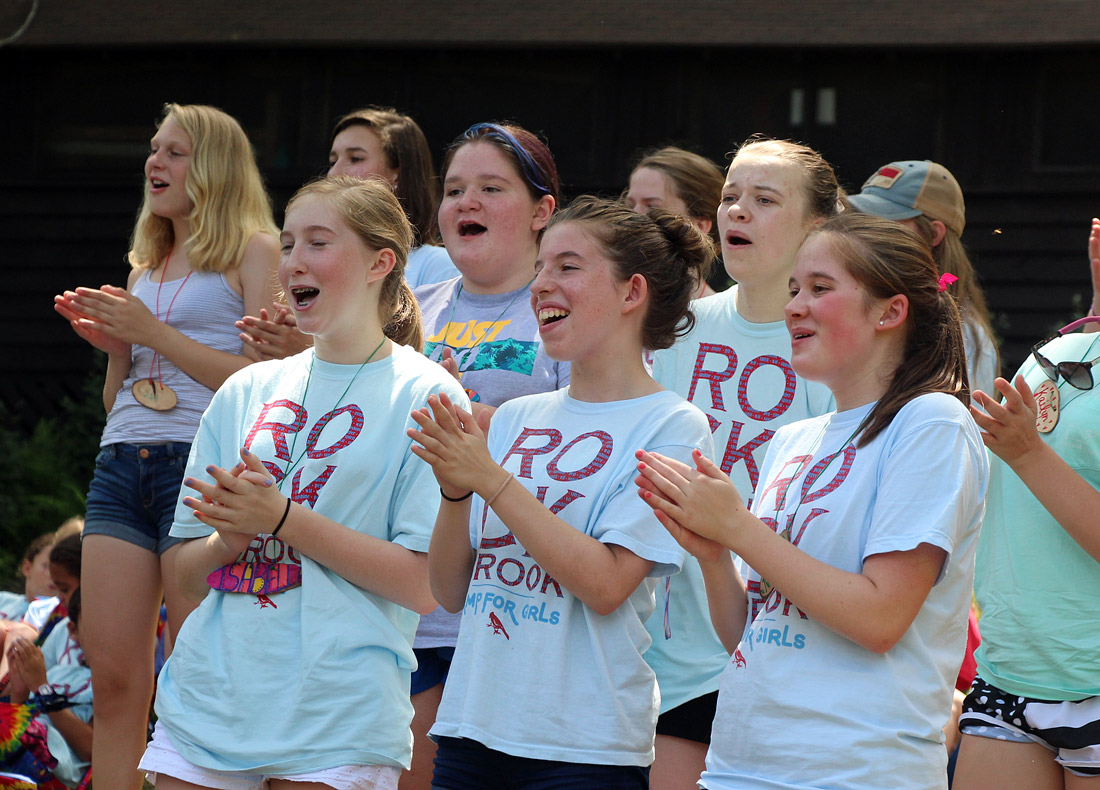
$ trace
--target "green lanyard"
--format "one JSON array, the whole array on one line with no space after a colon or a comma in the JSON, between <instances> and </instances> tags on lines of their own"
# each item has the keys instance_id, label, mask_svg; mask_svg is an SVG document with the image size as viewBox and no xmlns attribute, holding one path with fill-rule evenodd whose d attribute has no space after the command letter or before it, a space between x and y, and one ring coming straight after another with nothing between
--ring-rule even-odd
<instances>
[{"instance_id":1,"label":"green lanyard","mask_svg":"<svg viewBox=\"0 0 1100 790\"><path fill-rule=\"evenodd\" d=\"M344 398L348 393L360 373L366 365L370 363L375 355L385 342L386 338L384 335L382 340L373 350L364 363L361 364L352 377L344 391L331 411L338 409ZM278 485L278 490L282 490L283 483L289 478L290 472L299 465L308 452L308 447L294 461L288 460L288 464ZM305 389L301 398L301 404L304 409L312 375L313 365L316 358L316 352L311 360ZM296 431L293 438L289 454L292 460L297 439L301 431Z\"/></svg>"}]
</instances>

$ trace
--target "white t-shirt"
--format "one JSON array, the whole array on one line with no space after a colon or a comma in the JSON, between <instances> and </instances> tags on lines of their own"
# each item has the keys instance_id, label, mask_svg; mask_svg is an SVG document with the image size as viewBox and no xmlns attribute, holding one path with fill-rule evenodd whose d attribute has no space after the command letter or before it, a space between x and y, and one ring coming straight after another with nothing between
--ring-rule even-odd
<instances>
[{"instance_id":1,"label":"white t-shirt","mask_svg":"<svg viewBox=\"0 0 1100 790\"><path fill-rule=\"evenodd\" d=\"M471 544L479 550L463 614L456 652L432 735L471 738L494 750L520 757L591 764L646 765L652 763L654 731L659 700L655 677L642 656L650 640L643 623L653 610L655 578L678 571L684 553L637 494L635 451L643 447L689 462L692 449L711 453L709 430L703 414L667 390L632 400L602 403L578 402L563 390L513 399L499 408L493 419L489 439L491 454L526 488L568 524L603 543L619 545L654 563L650 578L610 615L598 615L542 570L493 511L475 496L470 519Z\"/></svg>"},{"instance_id":2,"label":"white t-shirt","mask_svg":"<svg viewBox=\"0 0 1100 790\"><path fill-rule=\"evenodd\" d=\"M259 534L240 559L273 563L287 576L300 571L301 585L269 596L211 591L185 622L159 680L156 711L178 751L193 764L217 770L293 774L355 764L409 765L411 752L409 678L415 663L411 647L418 615L376 594L367 592L270 535ZM217 393L201 424L188 461L187 476L207 480L206 465L232 468L245 445L282 479L286 466L299 462L281 488L293 499L345 526L418 552L426 552L440 499L432 468L412 455L406 430L414 425L409 412L425 405L428 395L442 391L467 409L469 404L456 381L437 365L407 347L395 346L391 356L364 366L334 364L315 359L312 349L285 360L252 364L230 377ZM212 532L180 503L171 535L196 539Z\"/></svg>"},{"instance_id":3,"label":"white t-shirt","mask_svg":"<svg viewBox=\"0 0 1100 790\"><path fill-rule=\"evenodd\" d=\"M691 303L697 320L693 330L670 348L654 352L653 375L660 384L688 399L708 416L719 464L731 478L745 501L750 503L769 440L779 427L794 421L822 414L833 408L832 395L825 386L796 377L790 364L790 336L783 321L760 324L747 321L736 312L737 285L726 291ZM697 560L688 556L681 574L670 582L667 604L663 584L658 586L657 612L647 625L654 640L646 658L657 673L662 692L662 713L716 689L728 656L710 622L704 584ZM668 605L670 638L666 639L663 612Z\"/></svg>"},{"instance_id":4,"label":"white t-shirt","mask_svg":"<svg viewBox=\"0 0 1100 790\"><path fill-rule=\"evenodd\" d=\"M702 786L711 790L747 787L777 789L836 787L857 790L946 788L946 756L941 731L949 716L955 682L965 649L975 550L989 474L987 457L978 430L962 403L947 394L920 395L902 408L888 427L867 445L857 450L852 435L874 404L804 421L781 429L771 442L753 512L815 559L852 573L861 573L866 557L931 544L949 553L940 576L908 630L893 648L880 656L809 618L778 590L762 586L759 574L747 567L748 623L739 645L724 672Z\"/></svg>"}]
</instances>

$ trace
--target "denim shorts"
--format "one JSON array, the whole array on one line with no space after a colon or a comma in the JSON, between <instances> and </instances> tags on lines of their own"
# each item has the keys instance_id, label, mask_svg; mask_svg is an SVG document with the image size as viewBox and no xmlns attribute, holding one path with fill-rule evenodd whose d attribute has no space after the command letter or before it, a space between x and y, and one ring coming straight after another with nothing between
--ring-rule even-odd
<instances>
[{"instance_id":1,"label":"denim shorts","mask_svg":"<svg viewBox=\"0 0 1100 790\"><path fill-rule=\"evenodd\" d=\"M183 540L169 536L177 502L181 497L181 488L191 444L179 442L142 445L122 443L112 444L102 448L96 458L95 471L87 496L84 535L97 534L116 538L160 554Z\"/></svg>"},{"instance_id":2,"label":"denim shorts","mask_svg":"<svg viewBox=\"0 0 1100 790\"><path fill-rule=\"evenodd\" d=\"M415 695L445 683L455 652L455 647L434 647L432 648L417 648L413 650L419 666L412 674L410 696Z\"/></svg>"},{"instance_id":3,"label":"denim shorts","mask_svg":"<svg viewBox=\"0 0 1100 790\"><path fill-rule=\"evenodd\" d=\"M573 763L513 756L491 749L476 741L464 738L438 737L432 785L432 790L595 790L648 790L650 767Z\"/></svg>"}]
</instances>

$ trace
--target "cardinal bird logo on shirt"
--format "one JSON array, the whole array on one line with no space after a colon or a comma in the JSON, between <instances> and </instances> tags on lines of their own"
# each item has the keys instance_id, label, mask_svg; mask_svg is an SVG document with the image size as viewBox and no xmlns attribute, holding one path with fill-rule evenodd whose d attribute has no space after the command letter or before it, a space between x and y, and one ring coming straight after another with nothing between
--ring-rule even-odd
<instances>
[{"instance_id":1,"label":"cardinal bird logo on shirt","mask_svg":"<svg viewBox=\"0 0 1100 790\"><path fill-rule=\"evenodd\" d=\"M735 666L738 668L747 667L747 662L739 648L735 650L733 657L735 662Z\"/></svg>"},{"instance_id":2,"label":"cardinal bird logo on shirt","mask_svg":"<svg viewBox=\"0 0 1100 790\"><path fill-rule=\"evenodd\" d=\"M257 599L254 603L254 605L259 604L262 610L269 607L278 608L276 604L267 596L262 594L257 596Z\"/></svg>"},{"instance_id":3,"label":"cardinal bird logo on shirt","mask_svg":"<svg viewBox=\"0 0 1100 790\"><path fill-rule=\"evenodd\" d=\"M489 622L486 627L492 628L495 634L503 634L510 642L510 638L503 624L494 612L489 612Z\"/></svg>"}]
</instances>

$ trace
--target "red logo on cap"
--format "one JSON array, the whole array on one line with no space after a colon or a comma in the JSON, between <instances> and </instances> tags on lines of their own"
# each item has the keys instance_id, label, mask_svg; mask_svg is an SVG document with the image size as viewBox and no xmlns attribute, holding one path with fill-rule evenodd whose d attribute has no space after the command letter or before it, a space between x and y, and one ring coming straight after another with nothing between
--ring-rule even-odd
<instances>
[{"instance_id":1,"label":"red logo on cap","mask_svg":"<svg viewBox=\"0 0 1100 790\"><path fill-rule=\"evenodd\" d=\"M901 169L890 166L884 166L868 179L862 188L873 187L887 189L891 188L904 172Z\"/></svg>"}]
</instances>

